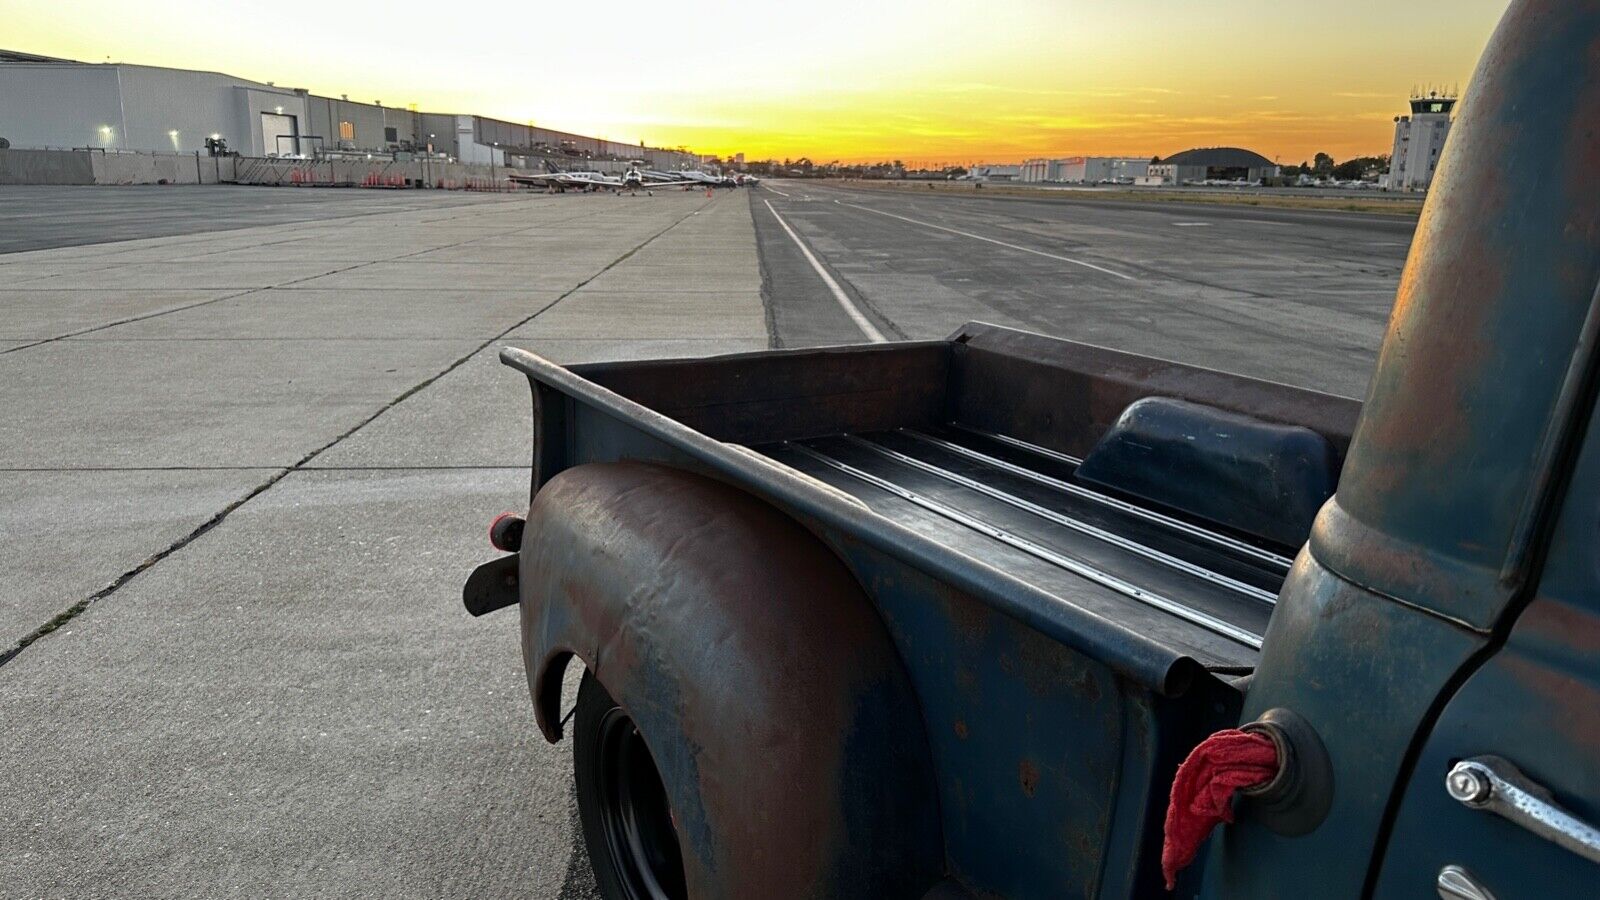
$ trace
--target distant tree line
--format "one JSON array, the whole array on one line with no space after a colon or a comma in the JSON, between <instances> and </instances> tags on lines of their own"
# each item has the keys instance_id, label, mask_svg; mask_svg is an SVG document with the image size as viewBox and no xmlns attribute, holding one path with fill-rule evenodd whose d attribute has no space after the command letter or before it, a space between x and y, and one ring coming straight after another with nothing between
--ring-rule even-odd
<instances>
[{"instance_id":1,"label":"distant tree line","mask_svg":"<svg viewBox=\"0 0 1600 900\"><path fill-rule=\"evenodd\" d=\"M1353 157L1342 162L1336 162L1330 154L1319 152L1308 162L1281 167L1282 177L1294 178L1304 175L1316 178L1351 181L1375 178L1388 170L1391 158L1387 155Z\"/></svg>"},{"instance_id":2,"label":"distant tree line","mask_svg":"<svg viewBox=\"0 0 1600 900\"><path fill-rule=\"evenodd\" d=\"M967 170L959 166L950 166L934 169L908 169L901 159L874 163L841 163L838 159L820 164L806 157L795 159L749 161L743 167L744 171L763 176L796 177L836 177L892 179L915 178L953 178L966 174ZM1359 156L1338 162L1328 153L1319 152L1309 161L1281 167L1281 177L1292 179L1304 175L1315 178L1345 181L1372 180L1389 170L1390 159L1389 155ZM1151 163L1161 162L1158 156Z\"/></svg>"},{"instance_id":3,"label":"distant tree line","mask_svg":"<svg viewBox=\"0 0 1600 900\"><path fill-rule=\"evenodd\" d=\"M761 176L798 177L835 177L877 179L934 178L951 178L966 174L967 170L959 166L949 166L938 168L908 168L905 162L897 159L871 163L843 163L837 160L819 163L805 157L795 159L747 161L743 167L744 171Z\"/></svg>"}]
</instances>

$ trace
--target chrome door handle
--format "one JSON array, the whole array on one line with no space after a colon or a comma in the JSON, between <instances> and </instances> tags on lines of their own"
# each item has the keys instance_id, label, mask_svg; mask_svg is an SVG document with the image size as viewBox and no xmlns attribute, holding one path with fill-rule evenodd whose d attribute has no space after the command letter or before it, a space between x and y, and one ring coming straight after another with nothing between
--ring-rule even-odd
<instances>
[{"instance_id":1,"label":"chrome door handle","mask_svg":"<svg viewBox=\"0 0 1600 900\"><path fill-rule=\"evenodd\" d=\"M1436 880L1437 893L1442 900L1496 900L1495 896L1462 867L1457 865L1446 865L1438 874Z\"/></svg>"},{"instance_id":2,"label":"chrome door handle","mask_svg":"<svg viewBox=\"0 0 1600 900\"><path fill-rule=\"evenodd\" d=\"M1471 808L1493 812L1544 839L1559 845L1592 862L1600 863L1600 829L1578 818L1555 803L1548 790L1529 779L1507 760L1494 756L1482 756L1463 760L1452 767L1446 778L1446 788L1451 797Z\"/></svg>"}]
</instances>

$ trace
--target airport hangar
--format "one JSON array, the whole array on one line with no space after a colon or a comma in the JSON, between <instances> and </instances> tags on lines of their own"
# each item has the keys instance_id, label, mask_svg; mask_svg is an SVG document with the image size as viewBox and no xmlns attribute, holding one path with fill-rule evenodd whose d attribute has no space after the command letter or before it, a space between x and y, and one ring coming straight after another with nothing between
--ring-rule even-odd
<instances>
[{"instance_id":1,"label":"airport hangar","mask_svg":"<svg viewBox=\"0 0 1600 900\"><path fill-rule=\"evenodd\" d=\"M15 148L104 149L180 153L207 152L207 138L225 139L229 151L252 157L325 157L405 154L445 156L464 163L539 166L539 160L555 156L582 159L642 159L652 168L671 171L695 167L699 158L685 151L644 147L479 116L435 113L312 94L304 89L285 88L219 73L119 63L89 63L0 50L0 135Z\"/></svg>"},{"instance_id":2,"label":"airport hangar","mask_svg":"<svg viewBox=\"0 0 1600 900\"><path fill-rule=\"evenodd\" d=\"M1192 182L1217 181L1241 181L1256 183L1277 176L1280 170L1276 163L1253 151L1235 147L1195 148L1180 152L1150 164L1145 175L1134 182L1141 185L1181 185Z\"/></svg>"}]
</instances>

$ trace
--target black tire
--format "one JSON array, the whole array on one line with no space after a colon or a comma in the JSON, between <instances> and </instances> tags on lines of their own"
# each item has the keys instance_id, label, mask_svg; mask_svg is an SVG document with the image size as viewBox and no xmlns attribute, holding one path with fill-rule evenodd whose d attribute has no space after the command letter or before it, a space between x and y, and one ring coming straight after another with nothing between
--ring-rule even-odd
<instances>
[{"instance_id":1,"label":"black tire","mask_svg":"<svg viewBox=\"0 0 1600 900\"><path fill-rule=\"evenodd\" d=\"M659 772L642 736L628 714L589 671L584 673L579 689L573 728L574 772L578 807L585 843L599 890L607 900L688 900L679 840Z\"/></svg>"}]
</instances>

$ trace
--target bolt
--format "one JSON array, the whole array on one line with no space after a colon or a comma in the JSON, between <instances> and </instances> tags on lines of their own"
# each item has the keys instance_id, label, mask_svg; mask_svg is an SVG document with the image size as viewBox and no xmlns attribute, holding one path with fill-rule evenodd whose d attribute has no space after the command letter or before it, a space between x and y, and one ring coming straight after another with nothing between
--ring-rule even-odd
<instances>
[{"instance_id":1,"label":"bolt","mask_svg":"<svg viewBox=\"0 0 1600 900\"><path fill-rule=\"evenodd\" d=\"M1447 790L1451 797L1461 802L1471 805L1478 805L1486 801L1492 792L1492 783L1486 773L1477 766L1468 762L1462 762L1453 767L1447 776L1446 783Z\"/></svg>"}]
</instances>

